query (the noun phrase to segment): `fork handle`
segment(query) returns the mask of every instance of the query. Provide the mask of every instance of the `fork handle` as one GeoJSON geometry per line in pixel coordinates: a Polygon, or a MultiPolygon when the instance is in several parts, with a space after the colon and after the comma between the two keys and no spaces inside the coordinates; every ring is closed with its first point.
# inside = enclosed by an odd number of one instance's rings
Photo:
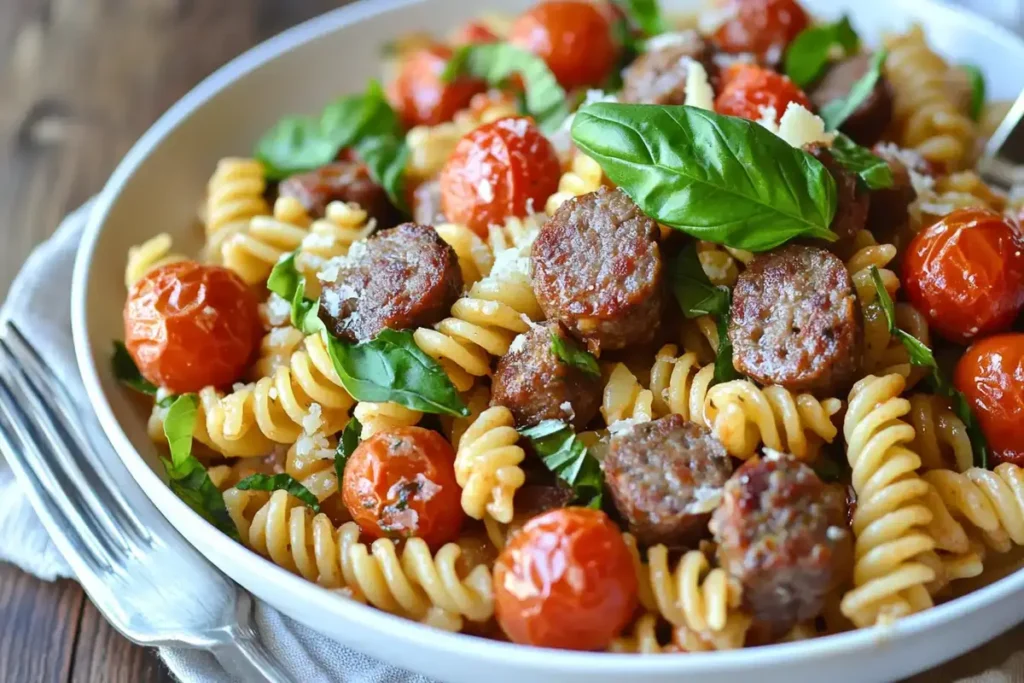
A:
{"type": "Polygon", "coordinates": [[[237,629],[233,638],[213,648],[212,653],[227,672],[244,681],[266,681],[270,683],[295,683],[294,679],[280,667],[273,655],[266,649],[252,630],[247,628],[237,629]]]}

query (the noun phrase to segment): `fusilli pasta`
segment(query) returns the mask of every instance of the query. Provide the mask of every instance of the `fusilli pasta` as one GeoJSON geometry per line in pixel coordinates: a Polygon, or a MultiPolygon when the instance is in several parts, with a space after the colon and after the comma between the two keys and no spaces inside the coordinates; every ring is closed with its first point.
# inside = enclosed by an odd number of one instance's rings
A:
{"type": "Polygon", "coordinates": [[[517,445],[519,435],[514,426],[514,418],[507,408],[497,406],[485,410],[468,428],[462,436],[455,461],[456,482],[462,487],[462,506],[467,515],[475,519],[483,519],[485,514],[502,524],[512,521],[514,493],[525,483],[525,475],[519,465],[525,457],[525,452],[517,445]]]}
{"type": "Polygon", "coordinates": [[[544,208],[548,215],[553,215],[562,204],[567,200],[597,191],[601,186],[604,178],[603,171],[596,161],[582,152],[577,151],[568,170],[563,173],[560,179],[557,192],[549,197],[544,208]]]}
{"type": "MultiPolygon", "coordinates": [[[[309,234],[310,216],[295,197],[279,197],[275,203],[272,216],[259,215],[251,218],[247,226],[233,233],[220,244],[222,264],[236,273],[247,283],[256,284],[265,281],[279,258],[298,248],[309,234]]],[[[309,283],[314,278],[306,278],[309,283]]]]}
{"type": "Polygon", "coordinates": [[[928,394],[916,394],[909,397],[911,406],[910,421],[915,430],[916,437],[910,448],[921,456],[924,469],[953,469],[958,472],[963,472],[971,467],[973,460],[971,444],[964,424],[951,409],[948,400],[942,397],[928,394]]]}
{"type": "Polygon", "coordinates": [[[600,411],[605,420],[606,425],[611,426],[620,421],[627,420],[634,422],[650,421],[653,417],[653,392],[642,387],[633,373],[622,363],[615,363],[605,385],[600,411]]]}
{"type": "Polygon", "coordinates": [[[347,254],[352,244],[370,236],[376,228],[376,222],[357,203],[334,201],[327,205],[324,218],[313,221],[299,245],[300,252],[296,258],[296,266],[305,278],[305,289],[307,296],[314,298],[320,295],[320,282],[316,275],[327,260],[347,254]]]}
{"type": "Polygon", "coordinates": [[[379,432],[396,428],[416,425],[422,417],[422,413],[393,402],[358,402],[353,411],[354,417],[359,420],[362,426],[361,438],[366,439],[379,432]]]}
{"type": "Polygon", "coordinates": [[[185,256],[172,252],[172,239],[167,233],[161,233],[141,244],[129,247],[125,272],[125,285],[129,288],[138,280],[154,269],[167,265],[187,260],[185,256]]]}
{"type": "MultiPolygon", "coordinates": [[[[203,213],[207,238],[220,244],[225,236],[244,229],[252,217],[269,214],[270,209],[263,195],[266,189],[265,170],[261,162],[253,159],[237,158],[224,158],[218,162],[214,173],[207,184],[207,197],[203,213]]],[[[219,256],[219,249],[209,248],[210,256],[219,256]]]]}
{"type": "Polygon", "coordinates": [[[669,414],[678,414],[687,420],[693,421],[706,426],[704,419],[704,405],[706,396],[714,375],[714,366],[708,365],[703,367],[698,363],[696,354],[688,352],[677,358],[678,348],[673,345],[665,345],[658,352],[651,370],[651,387],[654,415],[660,417],[669,414]]]}
{"type": "Polygon", "coordinates": [[[921,476],[933,486],[945,506],[958,517],[965,520],[982,533],[987,543],[998,552],[1006,552],[1014,545],[1024,545],[1024,469],[1010,463],[1001,463],[992,471],[972,467],[961,473],[941,469],[928,471],[921,476]]]}

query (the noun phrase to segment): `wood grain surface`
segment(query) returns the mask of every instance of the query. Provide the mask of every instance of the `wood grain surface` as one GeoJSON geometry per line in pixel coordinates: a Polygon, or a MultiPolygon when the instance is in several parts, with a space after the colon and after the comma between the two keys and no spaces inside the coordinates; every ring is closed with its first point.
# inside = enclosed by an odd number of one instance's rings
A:
{"type": "MultiPolygon", "coordinates": [[[[341,4],[345,0],[0,0],[0,177],[0,298],[32,247],[52,233],[62,216],[99,190],[115,164],[153,120],[197,82],[238,53],[285,28],[341,4]]],[[[128,643],[106,623],[73,581],[42,582],[8,565],[0,565],[0,680],[4,683],[145,683],[173,680],[153,652],[128,643]]],[[[983,671],[1005,659],[1015,646],[1024,645],[1023,626],[981,650],[919,677],[915,681],[946,681],[983,671]]]]}

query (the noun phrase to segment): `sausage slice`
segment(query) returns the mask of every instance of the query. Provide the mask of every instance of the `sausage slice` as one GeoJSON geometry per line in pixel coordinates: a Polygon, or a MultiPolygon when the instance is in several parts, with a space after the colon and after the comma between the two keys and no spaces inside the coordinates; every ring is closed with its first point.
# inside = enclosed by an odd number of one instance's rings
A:
{"type": "Polygon", "coordinates": [[[384,328],[399,330],[431,325],[445,317],[462,290],[462,277],[454,250],[439,237],[433,228],[412,223],[406,223],[397,227],[379,232],[364,241],[353,244],[347,256],[328,261],[318,276],[324,281],[319,316],[336,336],[355,342],[372,339],[384,328]]]}
{"type": "Polygon", "coordinates": [[[846,506],[841,490],[825,486],[810,467],[789,456],[774,454],[779,457],[751,459],[738,469],[725,486],[722,502],[711,517],[710,528],[718,545],[718,558],[722,567],[743,584],[743,601],[758,622],[777,637],[797,623],[815,617],[821,612],[827,593],[846,579],[851,562],[852,540],[845,522],[846,506]]]}
{"type": "Polygon", "coordinates": [[[670,105],[684,104],[690,60],[709,62],[710,45],[695,30],[677,34],[677,41],[641,54],[623,72],[623,86],[619,101],[631,103],[670,105]]]}
{"type": "Polygon", "coordinates": [[[623,191],[602,189],[565,202],[545,224],[532,247],[533,283],[536,296],[547,318],[562,322],[573,335],[585,341],[592,350],[613,350],[653,340],[660,322],[663,299],[663,262],[657,241],[658,225],[645,215],[623,191]]]}
{"type": "MultiPolygon", "coordinates": [[[[873,90],[861,105],[841,126],[841,130],[859,144],[869,147],[876,143],[882,138],[892,119],[894,109],[892,87],[884,76],[880,76],[873,90]]],[[[835,100],[847,97],[854,84],[868,72],[873,56],[871,53],[852,56],[833,64],[809,94],[811,101],[818,109],[835,100]]]]}
{"type": "Polygon", "coordinates": [[[387,228],[396,225],[401,219],[399,213],[392,205],[384,189],[372,179],[365,165],[354,161],[337,161],[310,172],[291,176],[279,185],[279,195],[295,197],[314,218],[324,217],[328,204],[334,201],[355,202],[377,221],[379,227],[387,228]]]}
{"type": "Polygon", "coordinates": [[[817,143],[810,143],[803,148],[822,163],[836,182],[837,192],[837,210],[829,228],[840,238],[827,248],[838,253],[851,244],[853,236],[866,226],[871,197],[868,191],[861,186],[856,175],[847,171],[845,167],[837,161],[827,147],[817,143]]]}
{"type": "Polygon", "coordinates": [[[706,535],[708,521],[722,494],[723,488],[732,471],[732,465],[724,447],[707,429],[678,415],[670,415],[654,421],[640,424],[612,436],[608,451],[602,463],[606,481],[616,507],[640,543],[646,545],[663,543],[671,547],[691,546],[706,535]]]}
{"type": "Polygon", "coordinates": [[[819,391],[829,393],[839,391],[851,382],[859,366],[862,335],[860,310],[850,274],[842,261],[826,250],[810,246],[790,245],[778,250],[758,255],[740,276],[734,289],[729,328],[729,337],[734,347],[734,367],[763,385],[778,384],[791,391],[819,391]]]}
{"type": "Polygon", "coordinates": [[[512,412],[517,427],[533,426],[549,418],[571,423],[576,430],[581,430],[596,416],[601,402],[602,388],[602,377],[588,374],[582,370],[563,361],[554,352],[552,346],[552,334],[567,340],[568,335],[557,322],[534,327],[514,341],[509,352],[499,359],[492,381],[492,406],[499,405],[506,407],[512,412]]]}
{"type": "Polygon", "coordinates": [[[930,175],[931,170],[926,161],[911,150],[902,150],[893,144],[879,144],[873,148],[872,152],[887,162],[893,175],[894,185],[890,188],[873,191],[868,219],[873,234],[879,242],[899,244],[901,238],[905,239],[909,232],[909,207],[918,197],[911,178],[911,171],[924,175],[930,175]]]}

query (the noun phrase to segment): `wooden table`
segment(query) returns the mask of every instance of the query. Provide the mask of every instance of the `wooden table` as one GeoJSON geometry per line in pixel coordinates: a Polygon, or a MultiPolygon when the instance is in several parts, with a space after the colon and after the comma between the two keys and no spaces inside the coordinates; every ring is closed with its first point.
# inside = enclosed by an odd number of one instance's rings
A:
{"type": "MultiPolygon", "coordinates": [[[[341,4],[343,0],[0,0],[0,262],[0,298],[30,250],[54,230],[62,216],[99,190],[116,163],[154,119],[198,81],[238,53],[285,28],[341,4]]],[[[146,683],[173,680],[152,651],[129,644],[106,623],[73,581],[42,582],[8,565],[0,565],[0,681],[7,683],[88,683],[146,683]]],[[[977,671],[1013,642],[1024,643],[1024,628],[1019,628],[996,643],[922,680],[946,680],[977,671]]]]}

